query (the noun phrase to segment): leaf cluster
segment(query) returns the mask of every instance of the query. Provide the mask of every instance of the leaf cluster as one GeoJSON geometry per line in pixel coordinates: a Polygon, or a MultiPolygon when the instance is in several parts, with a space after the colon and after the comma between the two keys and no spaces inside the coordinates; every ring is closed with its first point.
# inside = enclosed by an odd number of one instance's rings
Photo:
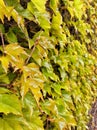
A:
{"type": "Polygon", "coordinates": [[[45,130],[86,130],[89,119],[88,113],[92,103],[96,100],[97,94],[97,19],[97,4],[96,0],[75,0],[71,1],[65,0],[10,0],[0,0],[0,44],[0,110],[0,130],[45,130]]]}

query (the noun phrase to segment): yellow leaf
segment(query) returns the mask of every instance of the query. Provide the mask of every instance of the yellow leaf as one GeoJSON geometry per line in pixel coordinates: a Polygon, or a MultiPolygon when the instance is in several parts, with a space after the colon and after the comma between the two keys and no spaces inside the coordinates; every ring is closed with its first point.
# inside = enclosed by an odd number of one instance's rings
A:
{"type": "Polygon", "coordinates": [[[56,13],[57,10],[58,12],[58,5],[59,1],[57,0],[50,0],[50,7],[52,8],[55,13],[56,13]]]}
{"type": "Polygon", "coordinates": [[[21,81],[21,95],[23,99],[24,97],[29,90],[29,85],[27,81],[25,81],[24,76],[22,76],[21,81]]]}
{"type": "Polygon", "coordinates": [[[18,26],[24,30],[24,21],[23,17],[19,15],[17,11],[14,9],[13,8],[12,15],[13,19],[17,22],[18,26]]]}
{"type": "Polygon", "coordinates": [[[0,18],[2,21],[3,23],[5,9],[5,5],[3,1],[4,0],[0,0],[0,18]]]}
{"type": "Polygon", "coordinates": [[[8,58],[12,65],[12,66],[16,67],[16,71],[18,69],[22,69],[25,62],[25,58],[26,59],[28,55],[27,54],[21,46],[20,46],[16,43],[12,44],[10,44],[5,47],[5,52],[8,58]]]}
{"type": "Polygon", "coordinates": [[[10,19],[11,13],[13,9],[13,7],[9,7],[5,6],[5,4],[3,0],[0,0],[0,18],[2,21],[3,23],[4,17],[5,15],[8,19],[9,21],[10,19]]]}
{"type": "Polygon", "coordinates": [[[13,7],[7,7],[6,5],[6,9],[5,7],[6,11],[5,15],[8,19],[9,20],[10,20],[11,14],[12,10],[13,12],[13,7]]]}
{"type": "Polygon", "coordinates": [[[36,99],[37,103],[38,103],[40,99],[44,100],[43,99],[41,91],[43,88],[43,84],[45,79],[44,78],[42,74],[39,70],[39,68],[35,63],[31,63],[26,66],[23,66],[23,74],[21,78],[20,85],[21,83],[21,91],[22,99],[24,97],[29,90],[31,90],[32,94],[33,94],[35,99],[36,99]]]}
{"type": "Polygon", "coordinates": [[[4,16],[1,6],[0,8],[0,18],[3,23],[4,21],[4,16]]]}
{"type": "Polygon", "coordinates": [[[40,93],[40,88],[39,87],[35,88],[34,87],[30,87],[30,89],[33,94],[35,99],[36,99],[37,103],[39,103],[39,100],[42,99],[43,101],[43,97],[41,91],[40,93]]]}
{"type": "Polygon", "coordinates": [[[10,44],[5,47],[5,53],[9,55],[15,56],[15,57],[20,55],[21,54],[25,54],[26,56],[26,53],[23,48],[16,43],[12,44],[10,44]]]}
{"type": "Polygon", "coordinates": [[[6,73],[7,73],[7,72],[9,65],[9,59],[7,57],[3,56],[0,58],[1,64],[2,62],[2,67],[3,67],[6,73]]]}
{"type": "MultiPolygon", "coordinates": [[[[4,6],[5,8],[5,4],[3,0],[0,0],[0,6],[4,6]]],[[[0,11],[1,11],[1,10],[0,9],[0,11]]]]}
{"type": "Polygon", "coordinates": [[[46,0],[40,0],[42,1],[38,0],[31,0],[32,2],[41,13],[44,13],[45,11],[45,6],[46,0]]]}

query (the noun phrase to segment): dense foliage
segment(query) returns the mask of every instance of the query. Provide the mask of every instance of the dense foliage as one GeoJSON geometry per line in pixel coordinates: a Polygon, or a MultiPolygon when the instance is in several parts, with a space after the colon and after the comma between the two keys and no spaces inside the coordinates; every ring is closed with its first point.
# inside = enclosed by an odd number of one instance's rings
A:
{"type": "Polygon", "coordinates": [[[86,130],[89,117],[88,112],[93,102],[96,98],[97,94],[97,4],[96,0],[30,0],[0,0],[0,38],[1,36],[0,45],[0,130],[66,130],[86,130]]]}

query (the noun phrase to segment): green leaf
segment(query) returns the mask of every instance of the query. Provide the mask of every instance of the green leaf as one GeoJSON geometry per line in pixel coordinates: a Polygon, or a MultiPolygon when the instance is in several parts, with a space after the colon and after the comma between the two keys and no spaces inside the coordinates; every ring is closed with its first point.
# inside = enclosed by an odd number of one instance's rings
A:
{"type": "Polygon", "coordinates": [[[15,9],[19,14],[20,15],[24,17],[25,18],[29,19],[30,20],[34,20],[34,17],[33,16],[28,9],[25,9],[19,4],[18,3],[15,7],[15,9]]]}
{"type": "Polygon", "coordinates": [[[3,118],[4,119],[0,118],[0,128],[3,128],[1,129],[0,130],[6,130],[4,129],[9,130],[25,130],[23,129],[23,125],[24,125],[26,129],[30,130],[32,129],[29,129],[29,126],[27,126],[27,122],[23,120],[25,119],[24,118],[10,114],[9,114],[5,116],[4,114],[3,118]]]}
{"type": "Polygon", "coordinates": [[[61,95],[61,85],[56,83],[57,84],[52,84],[52,87],[54,90],[58,95],[61,95]]]}
{"type": "Polygon", "coordinates": [[[6,73],[7,73],[9,65],[9,59],[7,57],[3,56],[1,58],[0,56],[0,60],[3,68],[6,73]]]}
{"type": "Polygon", "coordinates": [[[82,16],[84,11],[83,8],[83,4],[81,0],[74,0],[74,5],[75,11],[74,9],[75,14],[77,17],[77,18],[81,19],[82,16]],[[79,13],[79,11],[80,11],[80,12],[79,13]]]}
{"type": "Polygon", "coordinates": [[[19,0],[4,0],[4,1],[7,6],[16,6],[18,4],[19,0]]]}
{"type": "Polygon", "coordinates": [[[23,0],[0,0],[0,31],[1,35],[0,52],[0,116],[0,130],[42,130],[46,129],[51,130],[67,130],[71,129],[86,130],[86,126],[88,121],[88,112],[93,101],[95,101],[97,97],[97,86],[96,88],[97,80],[97,51],[96,47],[97,41],[97,9],[96,11],[97,4],[96,0],[83,1],[79,0],[23,0]]]}
{"type": "Polygon", "coordinates": [[[40,0],[42,1],[38,0],[31,0],[31,1],[35,6],[38,10],[39,12],[44,13],[45,11],[45,6],[46,0],[40,0]]]}
{"type": "Polygon", "coordinates": [[[0,94],[9,93],[10,93],[9,89],[5,88],[4,88],[0,86],[0,94]]]}
{"type": "Polygon", "coordinates": [[[18,129],[22,130],[31,130],[31,124],[27,122],[28,121],[24,118],[26,117],[22,117],[25,115],[21,116],[19,115],[7,114],[9,115],[4,115],[3,118],[10,126],[12,128],[14,129],[12,130],[20,130],[18,129]],[[24,128],[25,128],[26,129],[24,129],[24,128]]]}
{"type": "Polygon", "coordinates": [[[50,6],[55,13],[58,11],[58,5],[59,1],[57,0],[50,0],[50,6]]]}
{"type": "Polygon", "coordinates": [[[57,75],[51,70],[47,70],[46,68],[42,68],[42,71],[44,75],[48,78],[49,78],[54,81],[58,81],[59,79],[57,75]]]}
{"type": "Polygon", "coordinates": [[[58,39],[62,41],[60,42],[65,41],[66,41],[66,36],[64,31],[61,25],[62,25],[62,17],[59,11],[57,11],[55,16],[54,14],[52,18],[51,31],[54,36],[60,38],[58,39]]]}
{"type": "Polygon", "coordinates": [[[2,74],[1,76],[0,74],[0,82],[3,83],[9,84],[10,82],[8,76],[6,74],[2,74]]]}
{"type": "Polygon", "coordinates": [[[5,114],[12,113],[17,115],[21,115],[21,104],[19,100],[18,101],[18,97],[13,94],[0,94],[0,112],[4,113],[5,114]],[[14,101],[14,102],[13,103],[13,101],[14,101]]]}
{"type": "Polygon", "coordinates": [[[43,14],[39,14],[37,17],[37,19],[39,23],[40,26],[44,29],[50,29],[50,22],[48,17],[45,16],[48,14],[41,15],[43,14]]]}
{"type": "Polygon", "coordinates": [[[5,130],[3,129],[9,130],[13,130],[10,126],[5,120],[1,119],[0,120],[0,130],[5,130]]]}
{"type": "Polygon", "coordinates": [[[3,25],[4,24],[0,24],[0,33],[5,33],[5,29],[3,25]]]}
{"type": "Polygon", "coordinates": [[[43,122],[42,121],[38,116],[34,115],[32,117],[31,123],[31,127],[32,129],[30,130],[44,130],[43,126],[43,122]],[[32,122],[33,122],[33,123],[32,124],[32,122]]]}
{"type": "MultiPolygon", "coordinates": [[[[34,108],[36,109],[37,105],[35,100],[31,93],[27,93],[24,98],[23,103],[25,108],[26,108],[30,118],[31,118],[32,114],[33,116],[34,108]]],[[[25,115],[27,116],[26,113],[25,115]]]]}
{"type": "Polygon", "coordinates": [[[2,68],[2,64],[0,64],[0,75],[5,73],[5,71],[3,67],[2,68]]]}
{"type": "MultiPolygon", "coordinates": [[[[44,10],[44,12],[38,11],[37,10],[32,2],[28,3],[28,10],[35,16],[36,20],[34,21],[38,22],[41,27],[46,30],[46,29],[50,29],[50,17],[49,13],[44,10]]],[[[42,7],[41,9],[43,9],[42,7]]],[[[33,2],[34,2],[34,1],[33,0],[33,2]]],[[[45,5],[44,6],[45,8],[45,5]]]]}
{"type": "Polygon", "coordinates": [[[6,34],[7,39],[9,42],[10,43],[17,43],[17,38],[15,34],[12,30],[8,30],[10,31],[6,34]]]}
{"type": "Polygon", "coordinates": [[[57,11],[56,15],[53,15],[52,24],[52,28],[56,30],[60,30],[59,31],[63,28],[61,28],[62,21],[62,17],[60,13],[58,12],[57,11]]]}

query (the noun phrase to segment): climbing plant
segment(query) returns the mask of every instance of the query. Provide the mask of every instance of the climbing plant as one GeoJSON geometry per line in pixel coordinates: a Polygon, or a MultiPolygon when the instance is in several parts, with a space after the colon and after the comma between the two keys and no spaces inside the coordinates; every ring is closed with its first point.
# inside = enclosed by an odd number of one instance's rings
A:
{"type": "Polygon", "coordinates": [[[86,130],[88,122],[90,118],[88,113],[92,103],[96,100],[97,94],[97,18],[97,4],[96,0],[88,0],[90,1],[82,0],[25,0],[0,0],[0,66],[0,130],[77,130],[86,130]]]}

